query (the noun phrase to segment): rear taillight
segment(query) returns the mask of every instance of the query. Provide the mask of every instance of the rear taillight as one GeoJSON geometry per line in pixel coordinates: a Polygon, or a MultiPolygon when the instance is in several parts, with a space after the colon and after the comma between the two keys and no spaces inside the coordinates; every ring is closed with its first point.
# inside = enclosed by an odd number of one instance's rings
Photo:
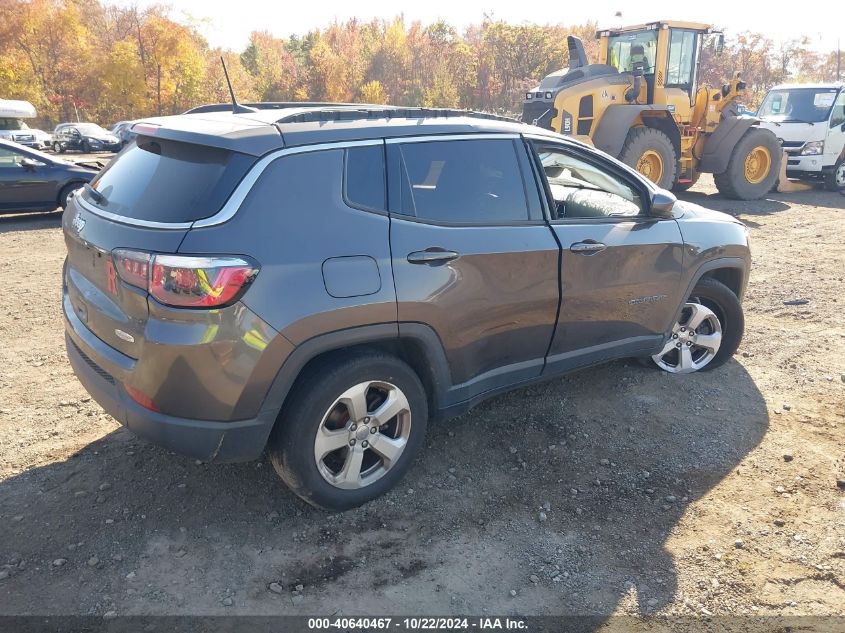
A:
{"type": "Polygon", "coordinates": [[[258,266],[240,257],[217,257],[150,254],[126,249],[116,249],[113,254],[117,271],[123,281],[134,286],[146,289],[150,295],[162,304],[176,307],[197,308],[223,307],[237,300],[251,283],[258,272],[258,266]]]}
{"type": "Polygon", "coordinates": [[[118,249],[113,252],[114,265],[121,279],[128,284],[144,289],[148,288],[149,267],[151,256],[147,253],[122,249],[118,249]]]}

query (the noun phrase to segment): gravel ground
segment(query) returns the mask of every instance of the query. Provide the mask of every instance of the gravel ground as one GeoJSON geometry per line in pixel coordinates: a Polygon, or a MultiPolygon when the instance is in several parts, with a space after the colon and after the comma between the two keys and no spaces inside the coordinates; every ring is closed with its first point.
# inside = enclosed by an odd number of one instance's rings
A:
{"type": "Polygon", "coordinates": [[[764,201],[737,203],[719,198],[707,177],[685,196],[705,206],[737,213],[750,228],[755,263],[746,300],[747,334],[736,358],[718,371],[675,377],[630,361],[616,362],[492,399],[460,418],[433,426],[422,456],[397,491],[364,507],[341,515],[326,514],[305,505],[285,490],[266,461],[234,465],[208,465],[175,455],[132,437],[88,398],[65,359],[60,310],[60,274],[64,251],[58,214],[0,217],[0,606],[0,614],[436,614],[845,615],[845,320],[842,316],[845,249],[845,197],[821,191],[775,195],[764,201]],[[807,299],[805,305],[784,305],[791,299],[807,299]]]}

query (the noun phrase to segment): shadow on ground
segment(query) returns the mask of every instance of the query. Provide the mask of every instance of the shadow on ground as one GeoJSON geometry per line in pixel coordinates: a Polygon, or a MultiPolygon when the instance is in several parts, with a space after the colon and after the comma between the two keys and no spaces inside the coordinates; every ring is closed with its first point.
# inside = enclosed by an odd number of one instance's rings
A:
{"type": "Polygon", "coordinates": [[[713,372],[677,377],[622,361],[492,399],[457,420],[432,426],[424,453],[396,491],[361,508],[338,516],[319,512],[285,491],[266,462],[229,465],[199,464],[147,444],[119,428],[66,459],[33,469],[0,482],[0,561],[11,575],[0,583],[0,614],[210,614],[437,614],[608,615],[621,605],[629,612],[649,614],[673,601],[678,585],[676,566],[664,543],[682,515],[737,466],[760,441],[769,426],[765,403],[749,375],[736,360],[713,372]],[[281,585],[281,595],[267,590],[273,581],[281,585]]]}
{"type": "Polygon", "coordinates": [[[39,212],[27,213],[5,214],[0,213],[0,234],[14,232],[60,228],[61,224],[62,214],[62,210],[57,210],[50,212],[39,212]]]}

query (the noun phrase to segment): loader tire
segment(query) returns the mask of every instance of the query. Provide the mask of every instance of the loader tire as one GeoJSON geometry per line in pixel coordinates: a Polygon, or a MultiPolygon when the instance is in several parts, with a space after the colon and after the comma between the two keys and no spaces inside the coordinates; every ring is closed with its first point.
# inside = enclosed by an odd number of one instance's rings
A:
{"type": "Polygon", "coordinates": [[[746,131],[734,148],[726,170],[719,174],[714,174],[714,181],[717,189],[724,196],[731,199],[746,200],[760,199],[771,191],[778,178],[782,152],[780,145],[776,137],[770,131],[752,127],[746,131]]]}
{"type": "Polygon", "coordinates": [[[667,135],[657,129],[645,127],[637,127],[630,130],[620,154],[619,159],[659,186],[668,190],[674,185],[677,173],[678,157],[671,140],[667,135]]]}

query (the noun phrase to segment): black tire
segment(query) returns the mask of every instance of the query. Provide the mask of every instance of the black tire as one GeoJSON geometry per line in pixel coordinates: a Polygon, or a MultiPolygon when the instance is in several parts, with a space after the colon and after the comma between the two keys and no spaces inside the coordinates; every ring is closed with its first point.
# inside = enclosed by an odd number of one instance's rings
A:
{"type": "Polygon", "coordinates": [[[719,193],[728,198],[742,200],[751,200],[760,199],[770,192],[777,181],[781,163],[782,149],[775,135],[769,130],[753,127],[748,129],[735,146],[725,172],[718,174],[714,174],[714,181],[719,193]],[[745,173],[745,160],[754,149],[762,146],[768,150],[771,161],[769,172],[760,182],[753,183],[748,180],[745,173]]]}
{"type": "Polygon", "coordinates": [[[410,466],[423,444],[427,425],[428,411],[426,393],[418,376],[408,365],[394,356],[374,351],[332,355],[332,356],[310,368],[297,382],[277,421],[269,441],[269,457],[277,473],[295,494],[310,504],[326,510],[341,511],[359,506],[385,493],[398,483],[410,466]],[[341,394],[352,386],[371,380],[384,381],[398,387],[407,399],[410,411],[410,432],[404,449],[394,464],[379,479],[364,487],[353,489],[341,489],[328,482],[319,471],[314,453],[316,435],[329,409],[341,394]]]}
{"type": "Polygon", "coordinates": [[[90,153],[90,146],[87,140],[83,140],[80,146],[80,151],[83,153],[90,153]]]}
{"type": "Polygon", "coordinates": [[[825,174],[824,184],[826,189],[829,191],[845,191],[845,159],[840,158],[833,170],[825,174]]]}
{"type": "MultiPolygon", "coordinates": [[[[697,371],[709,371],[722,365],[734,355],[740,344],[744,333],[744,315],[741,304],[737,296],[724,284],[713,278],[705,277],[698,282],[688,298],[684,303],[694,302],[703,304],[715,313],[720,323],[722,331],[722,340],[718,351],[711,361],[697,371]]],[[[659,368],[651,356],[640,356],[635,359],[642,365],[655,370],[659,368]]]]}
{"type": "Polygon", "coordinates": [[[61,189],[58,199],[58,205],[62,210],[66,209],[68,203],[68,199],[70,194],[81,186],[83,186],[78,182],[67,185],[61,189]]]}
{"type": "Polygon", "coordinates": [[[648,151],[653,151],[660,155],[663,166],[663,172],[656,184],[665,189],[671,189],[677,179],[678,157],[672,142],[668,136],[659,130],[647,127],[637,127],[630,130],[628,134],[619,157],[619,160],[636,170],[640,158],[648,151]]]}
{"type": "Polygon", "coordinates": [[[677,192],[684,192],[695,186],[699,179],[701,173],[695,172],[690,182],[682,183],[676,182],[672,188],[672,191],[677,192]]]}
{"type": "Polygon", "coordinates": [[[59,142],[54,142],[53,145],[53,149],[54,153],[63,153],[66,151],[65,150],[59,142]]]}

